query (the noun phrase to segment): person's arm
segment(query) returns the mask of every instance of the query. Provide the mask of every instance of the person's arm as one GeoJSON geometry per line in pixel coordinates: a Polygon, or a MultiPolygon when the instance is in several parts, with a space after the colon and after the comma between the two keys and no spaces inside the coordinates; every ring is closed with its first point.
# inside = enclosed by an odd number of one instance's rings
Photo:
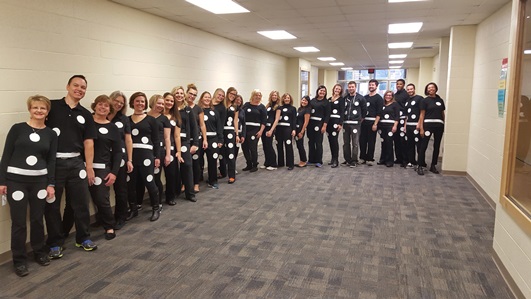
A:
{"type": "Polygon", "coordinates": [[[372,131],[377,131],[378,123],[380,119],[380,115],[377,115],[375,119],[374,123],[372,127],[372,131]]]}
{"type": "Polygon", "coordinates": [[[307,129],[308,123],[309,125],[310,115],[308,108],[306,111],[307,113],[304,114],[304,122],[302,126],[301,130],[299,134],[302,135],[298,138],[302,138],[304,135],[307,129]]]}
{"type": "Polygon", "coordinates": [[[235,133],[235,141],[236,143],[240,143],[239,130],[239,111],[235,111],[234,114],[234,118],[233,125],[235,133]]]}
{"type": "Polygon", "coordinates": [[[95,178],[95,173],[93,168],[94,150],[94,140],[92,139],[85,139],[83,143],[84,143],[84,153],[88,182],[89,186],[92,186],[94,182],[95,178]]]}
{"type": "Polygon", "coordinates": [[[201,111],[198,115],[199,124],[202,138],[202,148],[204,149],[208,148],[208,144],[206,132],[207,132],[206,125],[204,119],[204,113],[202,109],[201,111]]]}
{"type": "Polygon", "coordinates": [[[277,109],[275,115],[275,120],[272,125],[270,130],[267,131],[266,134],[267,137],[271,137],[277,126],[280,119],[281,111],[280,107],[278,108],[277,109]]]}
{"type": "Polygon", "coordinates": [[[163,134],[164,140],[164,165],[166,166],[170,164],[171,162],[171,141],[170,137],[171,133],[171,128],[167,127],[166,127],[162,130],[164,130],[163,134]]]}
{"type": "MultiPolygon", "coordinates": [[[[216,120],[216,134],[218,141],[218,148],[222,149],[220,148],[223,146],[224,138],[223,132],[224,128],[224,124],[226,123],[226,116],[224,120],[219,112],[214,109],[213,111],[214,111],[217,117],[216,120]]],[[[226,109],[222,109],[225,111],[226,111],[226,109]]]]}
{"type": "Polygon", "coordinates": [[[150,117],[151,141],[153,144],[154,166],[156,168],[160,167],[160,158],[158,157],[158,153],[160,153],[160,142],[159,137],[157,120],[154,118],[150,116],[146,116],[146,117],[150,117]]]}
{"type": "Polygon", "coordinates": [[[417,125],[417,129],[419,130],[421,137],[424,137],[424,130],[423,126],[425,115],[425,110],[421,110],[420,113],[419,120],[417,125]]]}
{"type": "Polygon", "coordinates": [[[323,123],[321,130],[321,133],[324,134],[325,134],[328,122],[330,117],[331,109],[331,103],[329,102],[328,101],[326,105],[324,105],[325,112],[324,110],[323,123]]]}
{"type": "Polygon", "coordinates": [[[134,167],[133,166],[132,159],[133,153],[132,155],[133,149],[133,143],[131,134],[125,134],[125,143],[127,159],[127,173],[131,173],[132,172],[134,167]]]}
{"type": "Polygon", "coordinates": [[[176,150],[176,154],[175,156],[179,162],[180,163],[184,163],[184,159],[181,156],[181,140],[180,136],[181,130],[179,126],[175,126],[174,133],[175,144],[176,150]]]}

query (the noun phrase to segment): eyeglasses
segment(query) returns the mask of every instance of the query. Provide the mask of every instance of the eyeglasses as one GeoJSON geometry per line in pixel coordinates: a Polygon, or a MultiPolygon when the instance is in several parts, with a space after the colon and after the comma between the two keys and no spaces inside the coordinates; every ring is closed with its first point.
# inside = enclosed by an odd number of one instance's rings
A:
{"type": "Polygon", "coordinates": [[[228,94],[231,95],[236,96],[238,94],[236,93],[231,92],[231,93],[228,94]]]}
{"type": "Polygon", "coordinates": [[[198,95],[196,93],[188,92],[189,95],[193,97],[196,97],[198,95]]]}

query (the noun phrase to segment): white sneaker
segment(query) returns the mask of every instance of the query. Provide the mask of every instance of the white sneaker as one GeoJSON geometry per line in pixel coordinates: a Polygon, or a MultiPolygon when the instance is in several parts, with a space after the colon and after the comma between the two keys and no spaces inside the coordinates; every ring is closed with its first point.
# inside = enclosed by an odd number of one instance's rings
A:
{"type": "Polygon", "coordinates": [[[264,169],[267,167],[264,165],[260,165],[259,167],[260,169],[264,169]]]}
{"type": "Polygon", "coordinates": [[[410,168],[408,169],[415,167],[411,164],[413,163],[408,163],[406,166],[406,168],[410,168]]]}
{"type": "Polygon", "coordinates": [[[271,170],[270,171],[278,169],[275,167],[269,166],[265,169],[267,170],[271,170]]]}
{"type": "Polygon", "coordinates": [[[373,166],[374,164],[374,162],[372,161],[368,161],[365,163],[369,166],[373,166]]]}

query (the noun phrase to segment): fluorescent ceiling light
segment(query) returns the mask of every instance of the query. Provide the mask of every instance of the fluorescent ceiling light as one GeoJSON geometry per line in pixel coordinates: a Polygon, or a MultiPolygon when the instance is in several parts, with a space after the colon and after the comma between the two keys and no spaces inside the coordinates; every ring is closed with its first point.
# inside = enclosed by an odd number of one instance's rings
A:
{"type": "Polygon", "coordinates": [[[334,61],[337,59],[333,57],[318,57],[317,59],[321,61],[334,61]]]}
{"type": "Polygon", "coordinates": [[[392,60],[388,62],[390,63],[388,64],[401,64],[405,61],[403,60],[392,60]]]}
{"type": "Polygon", "coordinates": [[[422,27],[423,23],[421,22],[414,22],[410,23],[403,23],[389,24],[388,27],[388,33],[391,34],[411,33],[415,33],[419,32],[422,27]]]}
{"type": "Polygon", "coordinates": [[[403,66],[389,66],[390,69],[398,69],[402,67],[403,66]]]}
{"type": "Polygon", "coordinates": [[[340,69],[344,70],[351,70],[354,68],[350,67],[344,67],[340,69]]]}
{"type": "Polygon", "coordinates": [[[300,52],[306,52],[304,53],[311,52],[319,52],[320,50],[312,46],[307,46],[309,47],[294,47],[294,49],[300,52]]]}
{"type": "Polygon", "coordinates": [[[188,2],[199,7],[215,14],[224,14],[245,13],[250,12],[250,11],[236,3],[230,0],[185,0],[188,2]]]}
{"type": "Polygon", "coordinates": [[[388,3],[395,3],[410,2],[419,2],[428,1],[426,0],[388,0],[388,3]]]}
{"type": "Polygon", "coordinates": [[[335,66],[344,66],[345,64],[341,62],[333,62],[331,63],[330,64],[330,65],[335,66]]]}
{"type": "Polygon", "coordinates": [[[407,54],[391,54],[390,56],[389,54],[389,59],[402,59],[407,57],[407,54]]]}
{"type": "Polygon", "coordinates": [[[270,31],[258,31],[256,32],[268,38],[275,40],[294,39],[296,39],[296,37],[288,32],[284,30],[274,30],[270,31]]]}
{"type": "Polygon", "coordinates": [[[407,48],[411,48],[413,44],[413,42],[402,42],[400,43],[390,43],[388,44],[388,48],[392,49],[407,48]]]}
{"type": "Polygon", "coordinates": [[[527,54],[531,54],[531,50],[524,50],[524,54],[529,55],[527,54]]]}

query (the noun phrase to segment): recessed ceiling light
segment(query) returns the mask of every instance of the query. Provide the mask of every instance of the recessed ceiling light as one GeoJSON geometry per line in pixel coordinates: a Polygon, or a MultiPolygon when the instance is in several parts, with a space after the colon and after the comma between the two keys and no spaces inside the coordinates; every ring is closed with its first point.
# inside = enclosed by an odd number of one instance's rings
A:
{"type": "Polygon", "coordinates": [[[333,57],[318,57],[317,59],[321,61],[334,61],[337,59],[333,57]]]}
{"type": "Polygon", "coordinates": [[[296,37],[288,32],[284,30],[272,30],[270,31],[257,31],[257,33],[274,40],[294,39],[296,39],[296,37]]]}
{"type": "Polygon", "coordinates": [[[390,56],[389,54],[389,59],[402,59],[407,57],[407,54],[391,54],[390,56]]]}
{"type": "Polygon", "coordinates": [[[341,62],[333,62],[331,63],[330,64],[330,65],[335,66],[344,66],[345,64],[341,62]]]}
{"type": "Polygon", "coordinates": [[[238,4],[230,0],[185,0],[188,2],[201,8],[211,12],[215,14],[224,14],[245,13],[250,12],[250,11],[238,4]]]}
{"type": "Polygon", "coordinates": [[[402,67],[403,66],[389,66],[390,69],[398,69],[402,67]]]}
{"type": "Polygon", "coordinates": [[[294,49],[300,52],[306,52],[304,53],[311,52],[319,52],[320,50],[312,46],[307,46],[309,47],[294,47],[294,49]]]}
{"type": "Polygon", "coordinates": [[[392,60],[388,62],[390,63],[388,64],[401,64],[405,61],[403,60],[392,60]]]}
{"type": "Polygon", "coordinates": [[[388,48],[392,49],[405,48],[411,48],[413,44],[413,42],[401,42],[399,43],[390,43],[388,44],[388,48]]]}
{"type": "Polygon", "coordinates": [[[351,70],[354,68],[350,67],[344,67],[340,69],[344,70],[351,70]]]}
{"type": "Polygon", "coordinates": [[[426,0],[388,0],[388,3],[395,3],[410,2],[419,2],[428,1],[426,0]]]}
{"type": "Polygon", "coordinates": [[[524,54],[529,55],[527,54],[531,54],[531,50],[524,50],[524,54]]]}
{"type": "Polygon", "coordinates": [[[423,23],[421,22],[414,22],[410,23],[405,23],[389,24],[388,27],[388,33],[391,34],[411,33],[415,33],[419,32],[423,25],[423,23]]]}

